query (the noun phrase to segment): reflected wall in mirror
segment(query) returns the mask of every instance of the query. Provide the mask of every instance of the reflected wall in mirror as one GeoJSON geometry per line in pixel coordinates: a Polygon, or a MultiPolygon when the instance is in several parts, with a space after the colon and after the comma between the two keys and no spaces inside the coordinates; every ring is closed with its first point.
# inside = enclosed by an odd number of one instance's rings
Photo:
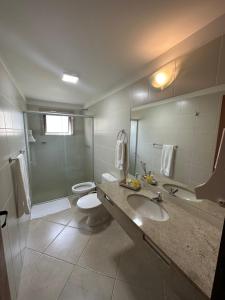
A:
{"type": "Polygon", "coordinates": [[[144,174],[140,161],[146,162],[147,171],[151,171],[155,174],[160,174],[162,150],[162,146],[166,144],[171,145],[176,145],[172,174],[170,178],[192,187],[204,182],[208,179],[213,170],[216,146],[222,100],[222,92],[219,93],[209,94],[191,98],[179,98],[179,100],[165,101],[158,104],[151,104],[147,106],[132,109],[131,116],[130,155],[130,164],[129,173],[135,176],[135,173],[144,174]]]}

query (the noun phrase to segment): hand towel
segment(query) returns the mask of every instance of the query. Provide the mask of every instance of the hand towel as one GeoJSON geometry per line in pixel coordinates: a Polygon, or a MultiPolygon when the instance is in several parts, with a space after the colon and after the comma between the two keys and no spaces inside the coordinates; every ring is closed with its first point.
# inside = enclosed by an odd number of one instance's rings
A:
{"type": "Polygon", "coordinates": [[[163,145],[161,159],[161,166],[160,173],[165,176],[170,177],[173,175],[174,155],[174,145],[163,145]]]}
{"type": "Polygon", "coordinates": [[[17,211],[18,218],[19,217],[21,217],[24,213],[26,214],[30,214],[31,204],[29,189],[29,182],[27,168],[25,158],[23,154],[19,154],[16,159],[14,164],[13,165],[14,180],[15,192],[17,211]]]}
{"type": "Polygon", "coordinates": [[[123,170],[124,163],[125,157],[125,145],[124,141],[120,140],[117,140],[116,144],[115,155],[115,167],[120,170],[123,170]]]}

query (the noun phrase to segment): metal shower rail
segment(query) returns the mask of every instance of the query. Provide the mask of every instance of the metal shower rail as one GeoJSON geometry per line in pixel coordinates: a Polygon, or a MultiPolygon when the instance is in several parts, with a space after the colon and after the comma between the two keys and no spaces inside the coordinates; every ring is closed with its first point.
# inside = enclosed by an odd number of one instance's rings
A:
{"type": "Polygon", "coordinates": [[[56,112],[46,111],[24,111],[24,113],[36,114],[45,115],[45,114],[52,115],[64,116],[75,117],[91,118],[95,118],[94,117],[93,115],[83,115],[79,114],[65,113],[56,112]]]}

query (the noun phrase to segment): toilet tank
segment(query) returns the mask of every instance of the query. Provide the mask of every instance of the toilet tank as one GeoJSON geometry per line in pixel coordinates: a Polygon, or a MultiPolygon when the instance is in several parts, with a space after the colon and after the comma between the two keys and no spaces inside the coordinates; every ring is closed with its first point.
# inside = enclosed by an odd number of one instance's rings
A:
{"type": "Polygon", "coordinates": [[[117,178],[116,178],[112,175],[108,173],[103,173],[101,179],[102,183],[107,182],[113,182],[117,181],[117,178]]]}

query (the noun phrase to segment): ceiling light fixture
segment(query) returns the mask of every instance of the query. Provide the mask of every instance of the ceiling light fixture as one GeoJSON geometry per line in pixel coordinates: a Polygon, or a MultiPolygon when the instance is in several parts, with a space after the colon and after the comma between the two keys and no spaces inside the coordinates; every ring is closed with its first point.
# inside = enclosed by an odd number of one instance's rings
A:
{"type": "Polygon", "coordinates": [[[176,76],[175,71],[175,66],[174,62],[172,62],[164,66],[150,76],[150,83],[153,88],[162,90],[166,88],[174,81],[176,76]]]}
{"type": "Polygon", "coordinates": [[[156,74],[155,77],[155,82],[160,86],[164,86],[166,83],[168,79],[168,77],[166,73],[164,72],[160,72],[156,74]]]}
{"type": "Polygon", "coordinates": [[[75,84],[79,81],[79,77],[77,75],[73,75],[67,74],[64,73],[62,77],[62,81],[70,83],[75,84]]]}

